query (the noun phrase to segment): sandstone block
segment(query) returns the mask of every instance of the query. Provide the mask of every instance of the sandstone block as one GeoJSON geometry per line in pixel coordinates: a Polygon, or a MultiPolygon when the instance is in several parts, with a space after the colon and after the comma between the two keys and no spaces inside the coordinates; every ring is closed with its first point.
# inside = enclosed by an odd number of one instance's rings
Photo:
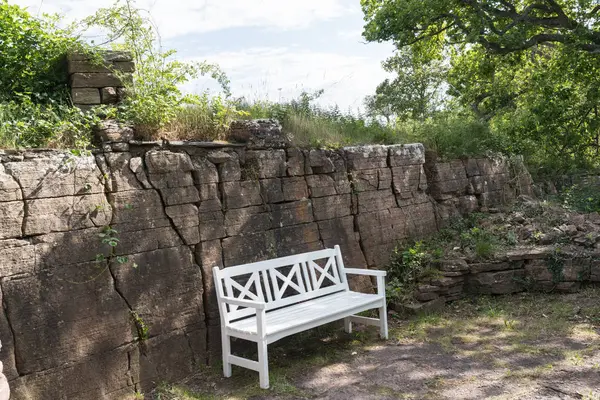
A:
{"type": "Polygon", "coordinates": [[[397,206],[395,197],[391,191],[392,190],[384,190],[380,191],[373,191],[358,193],[357,197],[358,199],[358,213],[368,213],[370,212],[394,208],[398,207],[397,206]]]}
{"type": "Polygon", "coordinates": [[[239,160],[236,156],[230,160],[224,163],[218,165],[219,179],[222,182],[227,182],[238,181],[242,179],[242,174],[240,165],[239,160]]]}
{"type": "Polygon", "coordinates": [[[525,270],[521,269],[508,271],[492,272],[479,273],[475,275],[469,276],[468,285],[468,289],[471,293],[486,294],[506,294],[518,292],[523,290],[523,279],[525,276],[525,270]]]}
{"type": "Polygon", "coordinates": [[[196,246],[195,253],[196,261],[200,266],[202,270],[203,279],[204,295],[203,299],[205,306],[206,316],[207,320],[219,320],[219,316],[218,303],[217,304],[212,270],[215,266],[223,269],[222,249],[220,240],[214,240],[210,241],[202,242],[196,246]]]}
{"type": "Polygon", "coordinates": [[[114,104],[118,102],[119,101],[119,97],[117,91],[115,87],[105,87],[101,89],[100,88],[100,92],[101,100],[102,104],[114,104]]]}
{"type": "Polygon", "coordinates": [[[203,288],[201,270],[194,262],[193,255],[189,248],[185,246],[179,246],[142,253],[129,256],[129,260],[137,264],[138,268],[131,268],[115,265],[110,268],[116,280],[116,286],[132,308],[149,328],[149,335],[154,336],[170,332],[177,329],[182,329],[190,325],[199,324],[203,325],[204,317],[202,296],[203,288]],[[139,284],[144,281],[144,285],[139,284]]]}
{"type": "Polygon", "coordinates": [[[287,169],[287,176],[300,176],[304,175],[305,162],[304,157],[302,151],[296,148],[290,148],[286,150],[287,154],[287,163],[286,161],[287,169]]]}
{"type": "Polygon", "coordinates": [[[222,183],[222,186],[224,205],[227,209],[247,207],[249,206],[262,204],[262,199],[260,185],[259,181],[242,181],[238,182],[226,182],[222,183]]]}
{"type": "Polygon", "coordinates": [[[197,188],[199,192],[200,198],[200,205],[199,209],[201,212],[214,211],[220,211],[222,208],[222,206],[219,194],[218,186],[215,182],[210,184],[206,184],[198,185],[197,188]]]}
{"type": "Polygon", "coordinates": [[[322,245],[319,239],[320,239],[318,226],[315,222],[306,224],[285,227],[273,230],[273,234],[277,257],[281,257],[311,251],[322,249],[322,245]]]}
{"type": "Polygon", "coordinates": [[[29,243],[28,241],[15,239],[9,239],[0,241],[0,260],[3,260],[0,264],[0,277],[7,277],[19,274],[30,274],[34,273],[36,257],[34,246],[29,243]]]}
{"type": "Polygon", "coordinates": [[[156,174],[178,172],[178,173],[185,172],[189,172],[195,169],[189,155],[186,153],[180,153],[168,151],[158,151],[152,150],[146,153],[145,159],[148,170],[151,174],[156,174]]]}
{"type": "Polygon", "coordinates": [[[266,206],[263,205],[259,206],[254,206],[236,209],[231,209],[225,212],[225,225],[228,236],[250,233],[267,230],[271,227],[271,219],[266,206]]]}
{"type": "Polygon", "coordinates": [[[412,165],[421,165],[425,163],[425,150],[423,145],[419,143],[414,144],[408,144],[388,146],[390,159],[390,166],[394,167],[412,165]]]}
{"type": "Polygon", "coordinates": [[[273,230],[246,235],[230,237],[222,240],[223,254],[223,260],[225,267],[253,262],[277,257],[277,249],[273,230]]]}
{"type": "Polygon", "coordinates": [[[199,228],[198,209],[195,205],[191,204],[183,204],[185,205],[167,206],[164,210],[175,226],[180,235],[184,240],[187,245],[196,244],[200,242],[199,228]]]}
{"type": "Polygon", "coordinates": [[[367,264],[361,249],[359,241],[360,237],[358,233],[354,231],[354,216],[348,216],[342,218],[320,221],[318,224],[321,238],[325,247],[332,248],[336,245],[340,245],[344,262],[347,267],[358,268],[365,268],[367,264]]]}
{"type": "MultiPolygon", "coordinates": [[[[502,271],[523,268],[523,262],[522,261],[518,262],[502,262],[480,263],[470,264],[469,266],[471,274],[477,274],[481,272],[485,272],[502,271]]],[[[528,275],[528,267],[529,266],[525,265],[525,270],[528,275]]]]}
{"type": "Polygon", "coordinates": [[[347,158],[349,170],[359,170],[370,169],[385,168],[387,167],[388,151],[388,147],[380,145],[372,145],[370,146],[364,146],[346,147],[343,149],[347,158]]]}
{"type": "Polygon", "coordinates": [[[194,182],[199,185],[210,184],[214,184],[219,182],[219,176],[217,168],[215,164],[206,159],[202,158],[203,159],[194,159],[193,162],[194,169],[193,172],[194,182]]]}
{"type": "Polygon", "coordinates": [[[24,216],[24,205],[23,201],[14,201],[10,202],[6,202],[0,203],[0,239],[13,238],[22,236],[22,224],[24,216]]]}
{"type": "Polygon", "coordinates": [[[55,232],[103,226],[110,224],[112,217],[112,209],[106,198],[103,194],[90,194],[92,195],[52,198],[47,198],[27,200],[28,214],[25,218],[24,231],[24,235],[34,235],[55,232]]]}
{"type": "Polygon", "coordinates": [[[0,163],[0,202],[6,202],[20,200],[22,199],[22,195],[20,187],[13,177],[6,173],[3,165],[0,163]]]}
{"type": "Polygon", "coordinates": [[[344,195],[340,195],[316,198],[312,199],[314,215],[316,221],[343,217],[351,214],[351,195],[346,194],[344,195]]]}
{"type": "Polygon", "coordinates": [[[258,150],[254,151],[246,151],[246,164],[244,168],[246,175],[246,179],[260,179],[281,177],[286,175],[286,155],[285,150],[258,150]]]}
{"type": "Polygon", "coordinates": [[[185,187],[181,187],[168,189],[160,189],[165,205],[169,206],[172,205],[179,205],[189,203],[195,203],[200,201],[200,197],[197,189],[193,186],[189,186],[185,187]]]}
{"type": "Polygon", "coordinates": [[[293,201],[305,199],[309,197],[308,191],[308,187],[306,181],[303,177],[292,177],[288,178],[283,178],[282,181],[283,201],[293,201]]]}
{"type": "Polygon", "coordinates": [[[336,186],[334,180],[331,176],[327,175],[310,175],[306,176],[306,180],[311,198],[320,197],[331,196],[337,194],[336,186]]]}
{"type": "Polygon", "coordinates": [[[121,124],[114,120],[104,120],[99,123],[94,129],[94,134],[104,142],[126,142],[133,139],[134,135],[132,127],[127,125],[121,124]]]}
{"type": "Polygon", "coordinates": [[[263,197],[267,203],[278,203],[284,201],[284,197],[281,179],[277,178],[272,178],[270,179],[261,179],[260,182],[262,194],[263,197]]]}
{"type": "Polygon", "coordinates": [[[75,88],[71,89],[72,102],[76,104],[93,105],[98,105],[102,103],[99,89],[95,88],[75,88]]]}
{"type": "Polygon", "coordinates": [[[51,268],[45,273],[21,279],[9,279],[2,282],[3,299],[15,334],[15,352],[19,361],[19,370],[22,375],[54,368],[69,362],[77,362],[98,353],[109,351],[133,340],[127,304],[117,293],[110,273],[106,272],[98,276],[99,265],[95,262],[79,264],[63,265],[51,268]]]}
{"type": "Polygon", "coordinates": [[[333,162],[329,156],[332,153],[325,150],[315,150],[317,149],[308,151],[308,164],[314,173],[321,174],[335,172],[335,167],[333,162]]]}
{"type": "Polygon", "coordinates": [[[296,202],[276,204],[271,205],[271,209],[272,227],[281,227],[306,223],[313,222],[313,212],[311,200],[304,199],[296,202]]]}
{"type": "Polygon", "coordinates": [[[25,199],[36,198],[71,196],[77,194],[91,194],[104,192],[104,178],[93,156],[75,157],[65,154],[57,154],[44,158],[35,158],[20,162],[11,162],[5,163],[5,170],[17,180],[22,188],[25,199]]]}
{"type": "Polygon", "coordinates": [[[212,212],[199,212],[200,230],[200,237],[201,241],[213,240],[215,239],[222,238],[226,236],[226,232],[224,224],[224,214],[220,211],[216,211],[212,212]]]}
{"type": "Polygon", "coordinates": [[[394,193],[400,194],[408,197],[412,197],[412,192],[417,192],[420,188],[421,180],[426,179],[424,174],[420,165],[409,165],[392,168],[393,184],[394,193]]]}
{"type": "Polygon", "coordinates": [[[119,78],[115,74],[111,73],[73,73],[70,77],[70,86],[73,88],[101,88],[110,86],[113,87],[118,86],[122,88],[123,84],[119,78]]]}

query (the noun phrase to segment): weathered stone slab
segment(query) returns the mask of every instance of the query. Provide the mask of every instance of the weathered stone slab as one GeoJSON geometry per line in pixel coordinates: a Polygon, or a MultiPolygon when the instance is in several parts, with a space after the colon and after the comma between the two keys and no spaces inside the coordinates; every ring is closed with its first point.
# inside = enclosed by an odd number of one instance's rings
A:
{"type": "Polygon", "coordinates": [[[60,232],[32,237],[32,243],[35,247],[36,261],[37,268],[50,267],[78,263],[82,263],[95,260],[98,254],[108,254],[108,246],[102,243],[99,234],[103,231],[99,228],[89,228],[76,231],[60,232]]]}
{"type": "Polygon", "coordinates": [[[227,182],[238,181],[242,179],[242,174],[239,159],[237,156],[233,156],[232,159],[224,163],[218,165],[219,179],[222,182],[227,182]]]}
{"type": "Polygon", "coordinates": [[[34,273],[36,257],[34,247],[28,241],[15,239],[9,239],[0,241],[0,277],[5,277],[20,274],[30,274],[34,273]]]}
{"type": "Polygon", "coordinates": [[[523,290],[523,279],[525,276],[525,270],[521,269],[516,270],[495,272],[487,272],[469,276],[468,283],[468,289],[470,293],[487,294],[506,294],[518,292],[523,290]]]}
{"type": "Polygon", "coordinates": [[[112,87],[123,87],[123,84],[119,78],[115,74],[111,73],[73,73],[70,77],[70,86],[73,88],[99,88],[111,86],[112,87]]]}
{"type": "Polygon", "coordinates": [[[100,89],[101,100],[102,104],[113,104],[118,102],[119,100],[119,93],[116,87],[105,87],[100,89]]]}
{"type": "Polygon", "coordinates": [[[325,247],[332,248],[336,245],[340,245],[345,265],[350,268],[365,268],[367,264],[359,243],[360,236],[354,229],[354,216],[350,216],[341,218],[322,221],[318,223],[320,235],[325,247]]]}
{"type": "Polygon", "coordinates": [[[204,316],[202,297],[203,288],[201,270],[194,262],[193,254],[187,246],[178,246],[129,256],[129,261],[137,264],[137,268],[115,265],[111,266],[111,270],[116,280],[116,286],[120,293],[126,298],[128,303],[148,327],[148,333],[151,337],[196,324],[203,324],[204,316]]]}
{"type": "Polygon", "coordinates": [[[382,268],[388,264],[390,255],[398,240],[406,237],[406,224],[405,217],[400,209],[392,209],[360,214],[356,216],[356,224],[358,228],[363,246],[365,258],[369,266],[382,268]]]}
{"type": "Polygon", "coordinates": [[[296,148],[290,148],[286,150],[287,154],[287,176],[300,176],[304,175],[305,169],[305,161],[304,156],[301,150],[296,148]]]}
{"type": "Polygon", "coordinates": [[[20,374],[26,374],[54,368],[69,362],[79,361],[98,353],[111,350],[133,340],[128,306],[115,290],[111,274],[102,270],[96,262],[79,264],[63,265],[51,268],[37,275],[20,279],[3,279],[2,284],[3,298],[15,337],[15,349],[20,374]]]}
{"type": "Polygon", "coordinates": [[[71,92],[72,99],[74,104],[98,105],[101,103],[100,91],[96,88],[73,88],[71,92]]]}
{"type": "Polygon", "coordinates": [[[129,166],[130,170],[134,173],[137,179],[141,184],[143,188],[147,189],[152,188],[152,186],[149,181],[145,172],[142,157],[132,157],[129,162],[129,166]]]}
{"type": "MultiPolygon", "coordinates": [[[[523,261],[514,261],[512,262],[500,262],[480,263],[470,264],[469,266],[471,274],[477,274],[483,272],[503,271],[508,270],[523,268],[523,261]]],[[[528,275],[528,265],[525,265],[525,270],[528,275]]]]}
{"type": "Polygon", "coordinates": [[[118,224],[129,224],[134,225],[139,229],[155,227],[151,221],[166,218],[166,216],[160,196],[156,190],[151,189],[147,190],[138,190],[118,192],[109,194],[108,198],[113,210],[114,218],[113,223],[118,224]]]}
{"type": "Polygon", "coordinates": [[[0,239],[13,238],[22,236],[22,223],[24,216],[24,205],[23,201],[14,201],[10,202],[4,202],[0,203],[0,239]]]}
{"type": "Polygon", "coordinates": [[[334,172],[336,170],[333,162],[330,157],[332,153],[329,151],[316,149],[308,151],[308,158],[307,162],[313,173],[319,174],[330,173],[334,172]]]}
{"type": "Polygon", "coordinates": [[[421,165],[425,163],[425,150],[422,144],[419,143],[415,144],[408,144],[387,146],[389,150],[390,166],[395,167],[413,165],[421,165]]]}
{"type": "Polygon", "coordinates": [[[468,196],[463,196],[459,197],[459,202],[458,206],[460,214],[466,215],[475,212],[479,209],[479,202],[476,196],[470,195],[466,195],[468,196]]]}
{"type": "MultiPolygon", "coordinates": [[[[195,355],[191,347],[186,333],[182,331],[176,331],[171,333],[151,338],[145,343],[145,349],[144,354],[139,356],[139,382],[138,386],[140,391],[149,391],[155,388],[159,382],[163,381],[170,382],[175,382],[188,377],[193,374],[196,368],[195,361],[195,355]]],[[[201,331],[206,338],[206,330],[202,328],[201,331]]],[[[205,360],[206,351],[204,351],[203,359],[200,363],[205,360]]],[[[198,335],[195,331],[193,335],[198,335]]]]}
{"type": "Polygon", "coordinates": [[[383,168],[387,168],[388,151],[388,147],[380,145],[374,145],[370,146],[365,146],[345,147],[344,150],[347,160],[349,170],[359,170],[383,168]]]}
{"type": "Polygon", "coordinates": [[[306,176],[306,180],[311,198],[320,197],[331,196],[337,194],[336,186],[334,180],[331,176],[327,175],[310,175],[306,176]]]}
{"type": "Polygon", "coordinates": [[[24,235],[34,235],[47,233],[64,231],[109,225],[112,218],[112,208],[103,194],[90,194],[92,195],[62,197],[56,198],[47,198],[28,200],[27,205],[28,214],[25,218],[24,231],[24,235]]]}
{"type": "Polygon", "coordinates": [[[394,193],[400,194],[404,197],[412,197],[412,193],[418,191],[423,180],[427,180],[423,172],[422,174],[422,165],[409,165],[392,168],[393,184],[394,193]]]}
{"type": "Polygon", "coordinates": [[[36,158],[21,162],[11,162],[5,163],[6,172],[12,175],[19,183],[26,199],[52,197],[71,196],[77,194],[91,194],[104,192],[104,178],[95,161],[94,156],[78,157],[65,154],[50,156],[46,158],[36,158]]]}
{"type": "Polygon", "coordinates": [[[218,302],[216,300],[216,296],[212,269],[215,267],[223,268],[222,249],[220,240],[213,240],[211,241],[202,242],[196,246],[195,253],[196,261],[200,266],[202,270],[204,291],[203,298],[207,320],[219,320],[218,302]]]}
{"type": "Polygon", "coordinates": [[[392,176],[390,168],[381,168],[379,169],[354,171],[352,174],[352,186],[356,192],[382,190],[389,189],[392,182],[392,176]]]}
{"type": "Polygon", "coordinates": [[[261,192],[260,183],[257,181],[240,181],[238,182],[226,182],[222,183],[222,188],[224,205],[227,209],[247,207],[254,205],[259,205],[263,203],[261,192]]]}
{"type": "Polygon", "coordinates": [[[555,251],[555,247],[552,244],[547,246],[523,247],[510,250],[506,252],[506,256],[509,260],[513,261],[518,260],[528,260],[541,259],[545,258],[550,255],[555,251]]]}
{"type": "Polygon", "coordinates": [[[172,221],[180,235],[184,240],[187,245],[192,245],[200,242],[199,227],[198,208],[192,204],[183,204],[185,205],[170,206],[166,207],[165,211],[167,215],[172,221]]]}
{"type": "Polygon", "coordinates": [[[285,150],[279,149],[278,150],[273,149],[267,150],[246,151],[246,162],[244,169],[246,175],[246,179],[260,179],[281,177],[286,175],[286,155],[285,150]]]}
{"type": "Polygon", "coordinates": [[[267,203],[278,203],[284,201],[284,197],[281,179],[279,178],[272,178],[270,179],[261,179],[260,182],[262,194],[263,197],[267,203]]]}
{"type": "Polygon", "coordinates": [[[322,248],[320,240],[318,225],[315,223],[305,224],[286,227],[273,230],[273,234],[277,257],[286,256],[305,252],[318,250],[322,248]]]}
{"type": "MultiPolygon", "coordinates": [[[[103,155],[97,155],[96,158],[100,166],[105,172],[107,177],[106,184],[109,191],[113,192],[131,190],[138,190],[144,188],[142,184],[131,167],[131,155],[128,153],[120,153],[107,153],[103,155]]],[[[145,173],[142,165],[137,165],[136,171],[139,173],[141,178],[147,180],[145,173]]],[[[141,160],[139,157],[133,164],[140,164],[141,160]]]]}
{"type": "Polygon", "coordinates": [[[145,159],[148,170],[151,174],[156,174],[178,172],[189,172],[195,169],[189,155],[186,153],[182,153],[160,150],[161,151],[151,150],[146,153],[145,159]]]}
{"type": "Polygon", "coordinates": [[[131,349],[135,345],[131,345],[93,356],[80,362],[66,365],[42,372],[23,376],[10,382],[11,394],[13,399],[23,399],[30,400],[39,399],[50,400],[73,399],[88,399],[119,400],[135,394],[134,378],[137,382],[138,368],[131,369],[129,351],[137,353],[137,349],[131,349]]]}
{"type": "Polygon", "coordinates": [[[218,211],[222,209],[222,205],[219,194],[218,185],[217,183],[213,183],[207,184],[198,185],[197,188],[199,192],[200,198],[200,205],[199,209],[201,212],[214,211],[218,211]]]}
{"type": "Polygon", "coordinates": [[[222,240],[223,254],[223,260],[225,267],[253,262],[277,257],[277,249],[273,230],[240,236],[229,237],[222,240]]]}
{"type": "Polygon", "coordinates": [[[312,198],[314,216],[316,221],[336,218],[340,218],[346,216],[351,215],[351,195],[346,194],[344,195],[340,195],[316,198],[312,198]]]}
{"type": "Polygon", "coordinates": [[[0,163],[0,202],[7,202],[14,201],[22,199],[22,195],[20,187],[13,177],[6,173],[3,165],[0,163]]]}
{"type": "Polygon", "coordinates": [[[271,205],[271,210],[272,228],[281,227],[306,223],[313,222],[313,212],[311,200],[306,199],[294,202],[277,204],[271,205]]]}
{"type": "Polygon", "coordinates": [[[199,212],[200,229],[200,237],[201,241],[212,240],[222,238],[226,236],[226,231],[224,223],[224,217],[223,212],[219,211],[215,211],[211,212],[199,212]]]}
{"type": "Polygon", "coordinates": [[[358,193],[357,197],[358,201],[358,213],[368,213],[370,212],[395,208],[397,207],[396,200],[391,190],[383,190],[381,191],[371,191],[358,193]]]}
{"type": "Polygon", "coordinates": [[[200,201],[200,197],[197,189],[193,186],[185,186],[187,187],[182,187],[167,189],[161,189],[161,194],[164,201],[165,205],[169,206],[172,205],[179,205],[189,203],[195,203],[200,201]]]}
{"type": "MultiPolygon", "coordinates": [[[[219,182],[219,176],[217,168],[215,164],[204,158],[194,159],[193,162],[194,170],[192,171],[194,179],[194,181],[197,185],[214,184],[219,182]]],[[[227,161],[231,160],[231,155],[227,161]]]]}
{"type": "Polygon", "coordinates": [[[148,229],[140,230],[127,224],[113,225],[113,228],[118,231],[119,243],[115,250],[117,255],[126,255],[157,250],[157,249],[168,248],[179,246],[184,244],[176,231],[172,228],[167,218],[156,220],[151,222],[158,227],[148,229]]]}
{"type": "Polygon", "coordinates": [[[283,201],[292,201],[301,200],[309,197],[308,188],[306,181],[304,177],[292,177],[288,178],[283,178],[282,181],[283,201]]]}
{"type": "Polygon", "coordinates": [[[271,219],[266,206],[262,205],[236,209],[232,209],[225,212],[225,224],[227,235],[231,236],[262,231],[269,229],[271,226],[271,219]]]}

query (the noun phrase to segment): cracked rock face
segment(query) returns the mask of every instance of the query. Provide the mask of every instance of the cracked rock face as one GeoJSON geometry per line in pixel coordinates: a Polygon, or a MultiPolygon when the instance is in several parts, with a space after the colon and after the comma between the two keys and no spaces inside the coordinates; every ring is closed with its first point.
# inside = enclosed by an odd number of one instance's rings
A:
{"type": "MultiPolygon", "coordinates": [[[[496,203],[504,191],[512,191],[504,165],[483,159],[443,163],[425,162],[423,145],[363,146],[337,150],[302,150],[290,147],[277,123],[257,120],[238,129],[250,135],[248,149],[202,149],[179,146],[178,151],[155,147],[126,147],[82,158],[58,151],[0,154],[0,295],[5,306],[0,315],[1,359],[14,399],[116,398],[151,389],[156,382],[181,379],[193,372],[194,366],[220,357],[219,321],[211,272],[214,266],[224,267],[341,245],[346,267],[383,268],[397,240],[433,233],[443,218],[496,203]]],[[[449,270],[440,283],[449,297],[465,284],[462,278],[451,275],[460,271],[449,270]]],[[[370,279],[353,278],[350,284],[356,290],[373,291],[370,279]]],[[[501,275],[482,276],[477,283],[483,289],[501,275]]],[[[431,290],[422,299],[435,300],[441,296],[431,290]]]]}

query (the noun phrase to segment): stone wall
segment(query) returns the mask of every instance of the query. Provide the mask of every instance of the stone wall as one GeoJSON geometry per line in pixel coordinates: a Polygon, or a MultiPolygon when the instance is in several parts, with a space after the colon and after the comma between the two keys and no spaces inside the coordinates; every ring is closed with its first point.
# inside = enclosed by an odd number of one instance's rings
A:
{"type": "MultiPolygon", "coordinates": [[[[183,378],[220,351],[218,319],[210,269],[216,265],[232,265],[340,245],[348,267],[383,268],[396,241],[411,236],[420,236],[435,232],[446,217],[496,205],[515,196],[517,188],[505,163],[484,159],[440,163],[426,159],[422,144],[354,147],[334,151],[298,149],[281,145],[264,149],[255,143],[245,146],[193,143],[144,143],[132,141],[106,144],[101,152],[81,157],[58,151],[0,151],[0,285],[3,308],[0,317],[1,358],[15,399],[114,399],[152,388],[158,382],[183,378]],[[119,232],[113,254],[101,235],[109,225],[119,232]]],[[[373,290],[369,280],[351,282],[357,290],[373,290]]]]}
{"type": "Polygon", "coordinates": [[[134,71],[134,64],[131,53],[111,51],[103,53],[103,61],[91,59],[90,56],[83,54],[70,54],[67,59],[67,69],[71,91],[71,97],[74,105],[84,110],[87,110],[94,106],[102,104],[116,104],[123,98],[123,85],[121,77],[134,71]]]}

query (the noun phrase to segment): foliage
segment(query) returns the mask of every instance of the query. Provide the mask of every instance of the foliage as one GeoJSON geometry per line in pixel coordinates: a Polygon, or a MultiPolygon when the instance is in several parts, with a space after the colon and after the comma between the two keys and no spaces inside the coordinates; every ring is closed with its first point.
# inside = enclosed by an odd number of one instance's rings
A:
{"type": "Polygon", "coordinates": [[[18,6],[9,4],[7,0],[0,0],[0,64],[2,71],[0,78],[0,101],[10,101],[19,100],[23,97],[29,97],[32,102],[37,103],[52,99],[59,101],[65,100],[67,93],[67,83],[63,68],[63,63],[67,52],[75,47],[77,43],[68,30],[60,29],[57,25],[57,18],[45,15],[40,18],[34,18],[24,9],[18,6]]]}
{"type": "Polygon", "coordinates": [[[392,40],[401,47],[422,42],[439,45],[459,43],[478,44],[491,53],[500,55],[532,48],[541,45],[562,44],[577,51],[595,53],[600,51],[600,7],[595,0],[541,0],[537,2],[526,0],[491,0],[475,1],[453,0],[361,0],[366,22],[365,37],[371,41],[392,40]]]}
{"type": "Polygon", "coordinates": [[[17,99],[5,102],[0,102],[0,147],[39,147],[43,146],[67,148],[85,148],[91,140],[90,130],[99,120],[95,114],[83,112],[77,108],[73,108],[68,104],[53,99],[49,99],[42,103],[34,103],[29,96],[22,96],[17,99]]]}
{"type": "Polygon", "coordinates": [[[387,79],[377,86],[375,96],[368,96],[365,101],[368,115],[372,117],[384,117],[388,124],[393,124],[398,120],[405,120],[410,119],[418,121],[422,121],[433,114],[440,107],[440,89],[444,81],[445,71],[441,61],[436,59],[424,61],[410,48],[404,48],[398,50],[394,55],[383,63],[383,69],[387,72],[396,74],[394,79],[387,79]]]}
{"type": "Polygon", "coordinates": [[[510,154],[521,154],[538,175],[555,175],[586,169],[600,162],[600,116],[597,105],[600,100],[600,6],[592,0],[565,1],[543,0],[538,2],[510,0],[506,1],[412,0],[362,0],[366,23],[364,35],[370,41],[392,40],[401,52],[410,51],[425,69],[434,61],[441,58],[449,60],[447,79],[448,96],[443,106],[454,113],[469,109],[482,124],[489,125],[490,135],[503,143],[503,152],[510,154]]]}
{"type": "Polygon", "coordinates": [[[120,108],[119,118],[136,125],[138,133],[150,137],[174,119],[181,113],[185,113],[184,107],[187,103],[206,108],[207,95],[184,95],[179,87],[184,83],[199,76],[209,75],[219,83],[226,97],[230,96],[229,80],[218,66],[204,62],[183,62],[173,59],[175,51],[162,49],[157,32],[149,17],[143,10],[136,8],[134,0],[118,0],[112,7],[99,9],[95,14],[84,20],[87,28],[99,27],[106,31],[108,41],[116,49],[132,52],[136,68],[131,77],[123,76],[126,89],[126,96],[120,108]]]}
{"type": "Polygon", "coordinates": [[[560,194],[560,199],[564,208],[573,211],[588,213],[595,212],[600,212],[600,190],[596,185],[576,184],[562,190],[560,194]]]}

